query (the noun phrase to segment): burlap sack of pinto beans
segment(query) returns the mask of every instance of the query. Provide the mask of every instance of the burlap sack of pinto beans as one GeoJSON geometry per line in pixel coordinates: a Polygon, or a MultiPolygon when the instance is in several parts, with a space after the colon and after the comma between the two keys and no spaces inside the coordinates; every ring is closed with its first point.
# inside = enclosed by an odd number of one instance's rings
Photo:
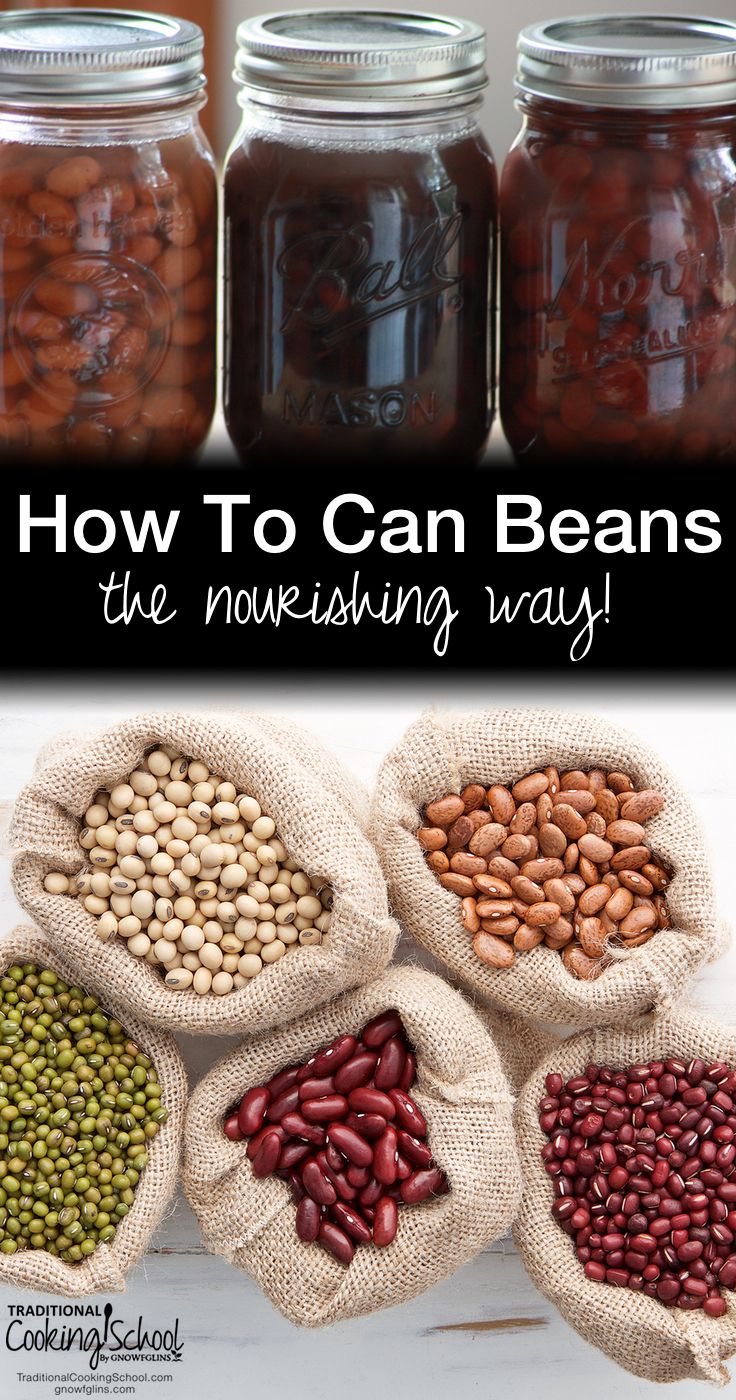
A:
{"type": "MultiPolygon", "coordinates": [[[[683,1311],[637,1292],[588,1279],[574,1253],[574,1243],[552,1217],[553,1190],[540,1153],[548,1140],[539,1123],[539,1102],[546,1095],[545,1076],[557,1071],[566,1081],[592,1063],[620,1069],[668,1057],[704,1058],[736,1065],[736,1031],[684,1006],[668,1014],[644,1018],[630,1025],[581,1032],[551,1048],[531,1070],[516,1104],[515,1117],[524,1184],[522,1202],[513,1227],[514,1240],[534,1284],[551,1300],[576,1332],[628,1371],[651,1381],[667,1383],[685,1379],[701,1379],[723,1385],[730,1379],[723,1362],[736,1353],[736,1294],[724,1289],[722,1295],[729,1306],[725,1316],[712,1319],[701,1310],[683,1311]]],[[[532,1065],[536,1045],[527,1039],[526,1046],[532,1065]]]]}
{"type": "Polygon", "coordinates": [[[40,753],[33,779],[19,795],[5,843],[14,851],[13,880],[19,902],[84,976],[97,975],[132,1011],[151,1023],[173,1030],[207,1034],[254,1033],[285,1022],[378,973],[391,958],[400,931],[388,912],[386,887],[376,855],[366,836],[368,801],[360,785],[313,736],[284,720],[244,711],[205,714],[166,713],[137,715],[95,735],[63,735],[40,753]],[[95,934],[96,919],[73,897],[46,893],[43,882],[48,871],[73,873],[86,866],[86,853],[78,846],[81,818],[97,792],[126,779],[147,752],[159,744],[171,745],[255,797],[273,820],[292,857],[334,889],[331,929],[320,946],[296,949],[252,979],[248,986],[220,997],[166,987],[160,970],[131,954],[121,938],[105,944],[95,934]]]}
{"type": "Polygon", "coordinates": [[[489,710],[457,715],[426,714],[410,728],[381,765],[374,801],[372,831],[387,879],[392,910],[414,938],[435,956],[462,986],[516,1013],[558,1024],[595,1025],[673,1005],[699,965],[720,955],[727,940],[727,931],[717,918],[711,872],[699,823],[689,799],[653,750],[631,733],[597,716],[547,710],[489,710]],[[672,925],[638,948],[612,950],[610,963],[596,981],[579,981],[568,971],[559,953],[543,945],[517,956],[514,966],[504,970],[489,968],[476,955],[461,921],[460,897],[444,889],[427,864],[416,835],[426,803],[473,783],[510,785],[530,773],[551,765],[564,770],[601,768],[626,772],[639,788],[657,789],[665,798],[661,812],[646,823],[647,844],[673,875],[666,894],[672,925]]]}
{"type": "MultiPolygon", "coordinates": [[[[134,1201],[110,1243],[101,1243],[83,1262],[69,1263],[40,1249],[21,1250],[12,1255],[0,1254],[0,1285],[58,1295],[68,1299],[125,1290],[127,1273],[142,1259],[159,1224],[169,1210],[178,1181],[185,1109],[189,1089],[182,1059],[174,1040],[166,1033],[141,1023],[115,998],[102,975],[82,979],[83,989],[99,998],[101,1009],[117,1018],[152,1061],[162,1089],[161,1099],[170,1117],[147,1147],[149,1161],[136,1188],[134,1201]]],[[[70,960],[39,931],[22,925],[0,939],[0,976],[12,965],[30,963],[55,972],[71,986],[79,985],[78,974],[70,960]]]]}
{"type": "Polygon", "coordinates": [[[449,1275],[508,1229],[518,1206],[521,1185],[512,1122],[512,1100],[493,1040],[463,997],[434,975],[414,967],[389,968],[380,978],[290,1025],[234,1049],[199,1083],[190,1103],[185,1132],[184,1190],[199,1221],[206,1246],[248,1272],[287,1319],[301,1326],[318,1327],[408,1301],[449,1275]],[[301,1243],[295,1232],[295,1207],[287,1183],[275,1178],[255,1179],[244,1142],[231,1143],[222,1132],[225,1113],[251,1088],[265,1082],[282,1067],[305,1060],[343,1033],[357,1034],[369,1020],[388,1009],[397,1009],[417,1056],[417,1079],[412,1093],[428,1122],[428,1141],[436,1162],[449,1179],[449,1194],[399,1209],[398,1235],[389,1247],[360,1246],[347,1269],[318,1245],[301,1243]]]}

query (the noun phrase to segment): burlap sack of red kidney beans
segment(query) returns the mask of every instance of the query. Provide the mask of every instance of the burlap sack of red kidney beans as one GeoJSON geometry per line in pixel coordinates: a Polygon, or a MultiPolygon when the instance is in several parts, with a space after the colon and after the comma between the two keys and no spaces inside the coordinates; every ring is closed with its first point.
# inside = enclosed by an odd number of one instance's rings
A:
{"type": "Polygon", "coordinates": [[[389,916],[385,881],[366,833],[368,802],[361,786],[313,736],[283,719],[236,709],[208,714],[154,713],[132,717],[100,733],[63,735],[40,753],[33,779],[18,796],[6,841],[14,852],[13,879],[18,901],[84,975],[99,975],[131,1011],[153,1024],[172,1030],[211,1034],[254,1033],[283,1022],[377,974],[390,961],[400,930],[389,916]],[[161,744],[172,746],[185,757],[199,760],[261,801],[293,857],[331,886],[334,895],[330,933],[319,947],[301,948],[268,967],[246,987],[224,996],[198,996],[194,990],[174,991],[165,985],[160,969],[131,954],[120,937],[104,943],[95,934],[96,919],[74,897],[46,892],[43,879],[49,871],[76,872],[87,864],[78,840],[84,814],[97,792],[127,779],[147,752],[161,744]]]}
{"type": "MultiPolygon", "coordinates": [[[[565,1232],[553,1215],[554,1179],[547,1172],[542,1154],[551,1140],[540,1124],[540,1104],[550,1101],[548,1075],[559,1075],[564,1084],[586,1073],[588,1065],[623,1070],[672,1059],[687,1065],[695,1059],[736,1068],[736,1030],[682,1006],[674,1011],[613,1028],[586,1030],[552,1046],[549,1040],[543,1058],[537,1058],[543,1040],[529,1035],[523,1022],[509,1023],[499,1034],[509,1044],[509,1028],[517,1033],[512,1065],[518,1071],[526,1054],[528,1078],[519,1095],[514,1115],[524,1183],[522,1202],[513,1229],[516,1245],[535,1285],[555,1304],[570,1325],[585,1339],[631,1373],[652,1381],[668,1383],[684,1379],[702,1379],[723,1385],[730,1379],[723,1362],[736,1353],[736,1295],[729,1286],[720,1291],[727,1308],[723,1316],[708,1316],[698,1298],[692,1311],[669,1305],[638,1290],[588,1277],[576,1254],[576,1239],[565,1232]]],[[[678,1184],[679,1200],[669,1199],[654,1208],[672,1214],[679,1204],[685,1212],[696,1209],[678,1184]]],[[[668,1235],[669,1219],[656,1219],[658,1242],[668,1235]]],[[[650,1250],[653,1243],[646,1233],[636,1237],[650,1250]]],[[[659,1193],[671,1196],[671,1177],[659,1193]]],[[[692,1239],[701,1231],[686,1229],[681,1232],[692,1239]]],[[[698,1134],[701,1144],[713,1134],[698,1134]]],[[[595,1147],[595,1137],[586,1145],[595,1147]]]]}
{"type": "Polygon", "coordinates": [[[716,914],[712,878],[699,823],[689,799],[653,750],[631,733],[595,715],[516,709],[443,715],[430,711],[413,724],[381,765],[374,801],[372,831],[387,879],[392,910],[414,938],[431,952],[463,987],[519,1014],[555,1023],[582,1026],[604,1024],[674,1004],[699,965],[720,955],[728,935],[716,914]],[[612,947],[607,967],[595,981],[579,980],[568,971],[559,953],[543,944],[518,956],[510,968],[489,967],[480,960],[461,921],[461,897],[443,887],[428,865],[416,835],[427,804],[449,793],[459,793],[469,784],[511,784],[552,764],[559,770],[621,770],[640,788],[654,789],[664,797],[663,809],[646,824],[647,841],[673,877],[665,893],[672,927],[658,931],[643,947],[612,947]]]}
{"type": "Polygon", "coordinates": [[[378,979],[278,1031],[252,1039],[227,1054],[197,1086],[189,1106],[185,1134],[184,1187],[208,1248],[249,1273],[288,1320],[303,1326],[316,1327],[406,1302],[450,1274],[507,1230],[518,1206],[521,1186],[512,1121],[512,1100],[493,1041],[465,998],[428,972],[408,967],[389,969],[378,979]],[[385,1248],[369,1242],[357,1248],[347,1267],[316,1243],[304,1244],[295,1231],[296,1209],[288,1183],[271,1175],[257,1179],[245,1143],[229,1141],[222,1128],[228,1113],[248,1090],[261,1085],[286,1066],[302,1063],[346,1032],[356,1037],[368,1022],[388,1010],[397,1010],[417,1057],[417,1078],[411,1092],[427,1122],[427,1142],[450,1190],[399,1209],[396,1237],[385,1248]]]}

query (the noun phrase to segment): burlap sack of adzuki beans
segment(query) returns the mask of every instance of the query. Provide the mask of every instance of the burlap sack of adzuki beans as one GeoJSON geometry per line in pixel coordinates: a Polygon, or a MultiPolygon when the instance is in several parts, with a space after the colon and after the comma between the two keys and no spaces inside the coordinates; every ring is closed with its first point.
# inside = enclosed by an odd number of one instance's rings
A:
{"type": "Polygon", "coordinates": [[[599,1025],[673,1004],[698,966],[721,953],[728,934],[716,916],[712,878],[699,823],[689,799],[653,750],[631,733],[595,715],[538,710],[509,709],[450,715],[428,712],[410,728],[381,765],[374,801],[372,831],[388,882],[392,909],[412,936],[429,950],[466,989],[499,1003],[512,1012],[558,1024],[599,1025]],[[459,897],[445,890],[429,868],[415,835],[427,802],[476,782],[510,784],[549,764],[564,770],[601,768],[626,772],[638,788],[658,789],[665,797],[663,811],[646,823],[647,840],[659,860],[674,872],[666,894],[673,926],[634,950],[615,949],[610,965],[596,981],[578,981],[567,969],[559,953],[543,945],[518,956],[510,970],[494,970],[478,960],[461,922],[459,897]]]}
{"type": "Polygon", "coordinates": [[[206,713],[139,714],[95,735],[63,735],[40,754],[35,775],[18,797],[6,841],[14,852],[13,881],[21,904],[84,976],[95,972],[131,1009],[151,1023],[173,1030],[210,1034],[253,1033],[288,1020],[377,974],[390,960],[400,931],[388,912],[386,886],[376,855],[365,834],[368,804],[363,788],[312,735],[281,719],[244,711],[206,713]],[[324,880],[334,891],[332,925],[322,945],[297,949],[267,967],[245,987],[223,996],[167,988],[160,970],[129,953],[122,938],[104,944],[95,934],[95,919],[75,897],[47,894],[42,883],[48,871],[74,872],[85,866],[85,855],[78,843],[80,820],[97,792],[127,778],[148,751],[160,744],[172,746],[185,757],[194,758],[257,799],[273,821],[290,854],[311,875],[324,880]]]}
{"type": "Polygon", "coordinates": [[[512,1100],[493,1041],[465,999],[432,973],[406,966],[397,968],[297,1022],[233,1050],[199,1083],[190,1103],[185,1131],[184,1187],[208,1247],[248,1272],[287,1318],[298,1325],[316,1327],[408,1301],[447,1276],[507,1230],[518,1206],[520,1182],[512,1122],[512,1100]],[[388,1009],[397,1009],[417,1054],[417,1079],[412,1092],[428,1122],[428,1143],[450,1183],[450,1193],[400,1210],[397,1237],[389,1247],[360,1246],[347,1269],[319,1246],[302,1244],[295,1232],[295,1209],[288,1184],[277,1178],[255,1179],[244,1144],[227,1141],[222,1130],[225,1113],[243,1094],[289,1064],[302,1061],[343,1033],[357,1034],[370,1019],[388,1009]]]}
{"type": "Polygon", "coordinates": [[[584,1031],[557,1045],[534,1067],[518,1098],[515,1116],[524,1183],[522,1203],[513,1227],[514,1239],[534,1283],[550,1299],[579,1334],[627,1370],[646,1379],[665,1383],[685,1379],[705,1379],[722,1385],[730,1379],[722,1361],[736,1353],[736,1293],[723,1289],[729,1312],[715,1320],[699,1310],[683,1311],[638,1293],[589,1280],[575,1256],[572,1242],[551,1215],[552,1189],[540,1155],[547,1139],[539,1124],[539,1103],[545,1094],[545,1075],[558,1071],[565,1081],[592,1063],[620,1069],[665,1057],[708,1058],[736,1065],[736,1029],[683,1007],[662,1016],[647,1017],[627,1027],[584,1031]]]}
{"type": "Polygon", "coordinates": [[[0,976],[13,964],[33,963],[40,968],[53,970],[65,981],[98,997],[102,1010],[116,1017],[153,1063],[161,1086],[161,1100],[170,1117],[147,1146],[149,1160],[136,1188],[134,1204],[118,1226],[112,1242],[100,1244],[83,1262],[71,1264],[42,1250],[29,1249],[10,1255],[0,1254],[0,1285],[73,1298],[125,1290],[126,1275],[142,1259],[154,1233],[170,1207],[178,1179],[188,1085],[183,1060],[171,1035],[141,1023],[109,992],[103,976],[78,979],[77,971],[62,951],[37,930],[21,925],[0,938],[0,976]]]}

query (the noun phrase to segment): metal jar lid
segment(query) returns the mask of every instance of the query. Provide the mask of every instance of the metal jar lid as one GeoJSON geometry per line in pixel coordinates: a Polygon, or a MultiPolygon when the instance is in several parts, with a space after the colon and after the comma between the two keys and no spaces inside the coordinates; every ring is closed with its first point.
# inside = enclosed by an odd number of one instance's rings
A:
{"type": "Polygon", "coordinates": [[[327,106],[340,110],[401,109],[442,105],[478,92],[486,85],[484,30],[473,22],[431,13],[374,10],[306,9],[257,16],[239,25],[235,79],[260,101],[311,107],[327,106]]]}
{"type": "Polygon", "coordinates": [[[519,63],[516,85],[524,93],[595,107],[662,109],[720,106],[736,103],[736,22],[695,16],[635,14],[572,17],[535,24],[523,29],[519,37],[519,63]]]}
{"type": "Polygon", "coordinates": [[[136,11],[62,8],[38,10],[13,10],[0,15],[0,103],[14,107],[134,104],[164,102],[200,91],[203,87],[203,33],[196,24],[163,15],[136,11]]]}

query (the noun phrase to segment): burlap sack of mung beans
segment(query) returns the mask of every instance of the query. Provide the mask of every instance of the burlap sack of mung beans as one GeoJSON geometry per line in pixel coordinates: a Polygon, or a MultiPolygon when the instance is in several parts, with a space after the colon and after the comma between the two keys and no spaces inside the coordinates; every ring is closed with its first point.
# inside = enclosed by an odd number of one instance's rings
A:
{"type": "Polygon", "coordinates": [[[34,777],[18,797],[6,841],[15,852],[12,877],[20,903],[84,976],[96,972],[129,1007],[152,1024],[190,1033],[249,1034],[290,1020],[306,1010],[377,974],[391,960],[399,929],[389,916],[385,883],[376,855],[365,834],[369,804],[361,786],[311,735],[285,720],[245,711],[141,714],[92,735],[64,735],[41,753],[34,777]],[[48,871],[75,872],[86,865],[86,854],[78,844],[81,818],[97,792],[126,779],[147,752],[160,744],[175,747],[183,756],[204,761],[210,769],[256,798],[273,821],[290,854],[310,874],[326,881],[334,891],[332,925],[321,946],[298,948],[259,973],[246,987],[222,996],[166,987],[161,971],[131,954],[121,938],[105,944],[94,934],[96,920],[75,897],[47,894],[42,883],[48,871]]]}
{"type": "Polygon", "coordinates": [[[408,966],[390,969],[376,980],[280,1030],[243,1045],[226,1055],[197,1087],[190,1104],[185,1131],[184,1187],[208,1248],[249,1273],[290,1322],[314,1328],[408,1301],[450,1274],[508,1229],[519,1202],[520,1182],[512,1122],[512,1100],[493,1041],[465,999],[432,973],[408,966]],[[449,1194],[400,1209],[397,1237],[389,1247],[360,1246],[347,1269],[319,1246],[302,1244],[295,1232],[295,1207],[287,1183],[275,1178],[255,1179],[244,1142],[232,1143],[223,1134],[224,1113],[248,1091],[291,1063],[301,1062],[342,1033],[357,1034],[370,1019],[387,1009],[397,1009],[418,1058],[417,1078],[412,1093],[428,1121],[428,1142],[450,1185],[449,1194]]]}
{"type": "Polygon", "coordinates": [[[105,985],[104,975],[79,978],[76,970],[64,953],[37,930],[22,925],[0,938],[0,976],[10,965],[31,963],[59,974],[64,981],[99,997],[101,1008],[118,1019],[152,1062],[161,1085],[163,1106],[168,1110],[169,1119],[147,1146],[149,1160],[136,1188],[134,1204],[118,1226],[112,1242],[100,1244],[83,1262],[72,1264],[41,1250],[29,1249],[10,1255],[0,1254],[0,1281],[2,1285],[59,1295],[68,1299],[124,1290],[126,1276],[145,1254],[154,1233],[168,1211],[178,1180],[184,1121],[188,1092],[187,1077],[179,1051],[171,1035],[138,1022],[105,985]]]}
{"type": "Polygon", "coordinates": [[[552,1217],[552,1185],[540,1156],[547,1139],[538,1122],[539,1103],[545,1094],[545,1075],[558,1071],[565,1081],[592,1062],[616,1069],[671,1056],[689,1059],[699,1056],[736,1065],[736,1031],[685,1007],[665,1015],[648,1017],[627,1027],[583,1031],[555,1047],[532,1071],[518,1098],[515,1115],[524,1182],[522,1203],[513,1228],[515,1241],[534,1284],[550,1299],[579,1334],[627,1370],[645,1379],[666,1383],[684,1379],[702,1379],[725,1385],[729,1378],[723,1362],[736,1352],[736,1293],[722,1290],[729,1309],[722,1318],[712,1319],[701,1310],[683,1311],[638,1293],[589,1280],[575,1256],[573,1243],[552,1217]]]}
{"type": "Polygon", "coordinates": [[[445,715],[430,711],[408,730],[381,766],[373,807],[373,836],[386,874],[393,911],[413,937],[436,957],[464,987],[519,1014],[559,1024],[588,1025],[603,1024],[674,1004],[699,965],[721,954],[728,934],[717,918],[711,872],[698,819],[686,794],[652,749],[633,734],[598,716],[548,710],[509,709],[445,715]],[[596,981],[578,981],[567,969],[559,953],[543,945],[518,956],[510,970],[491,969],[478,959],[461,921],[459,897],[444,889],[428,866],[415,835],[426,803],[448,793],[459,793],[468,783],[509,784],[551,764],[560,770],[601,768],[626,772],[637,787],[656,789],[666,798],[662,811],[646,823],[647,843],[674,875],[666,893],[672,925],[636,949],[615,949],[610,965],[596,981]]]}

